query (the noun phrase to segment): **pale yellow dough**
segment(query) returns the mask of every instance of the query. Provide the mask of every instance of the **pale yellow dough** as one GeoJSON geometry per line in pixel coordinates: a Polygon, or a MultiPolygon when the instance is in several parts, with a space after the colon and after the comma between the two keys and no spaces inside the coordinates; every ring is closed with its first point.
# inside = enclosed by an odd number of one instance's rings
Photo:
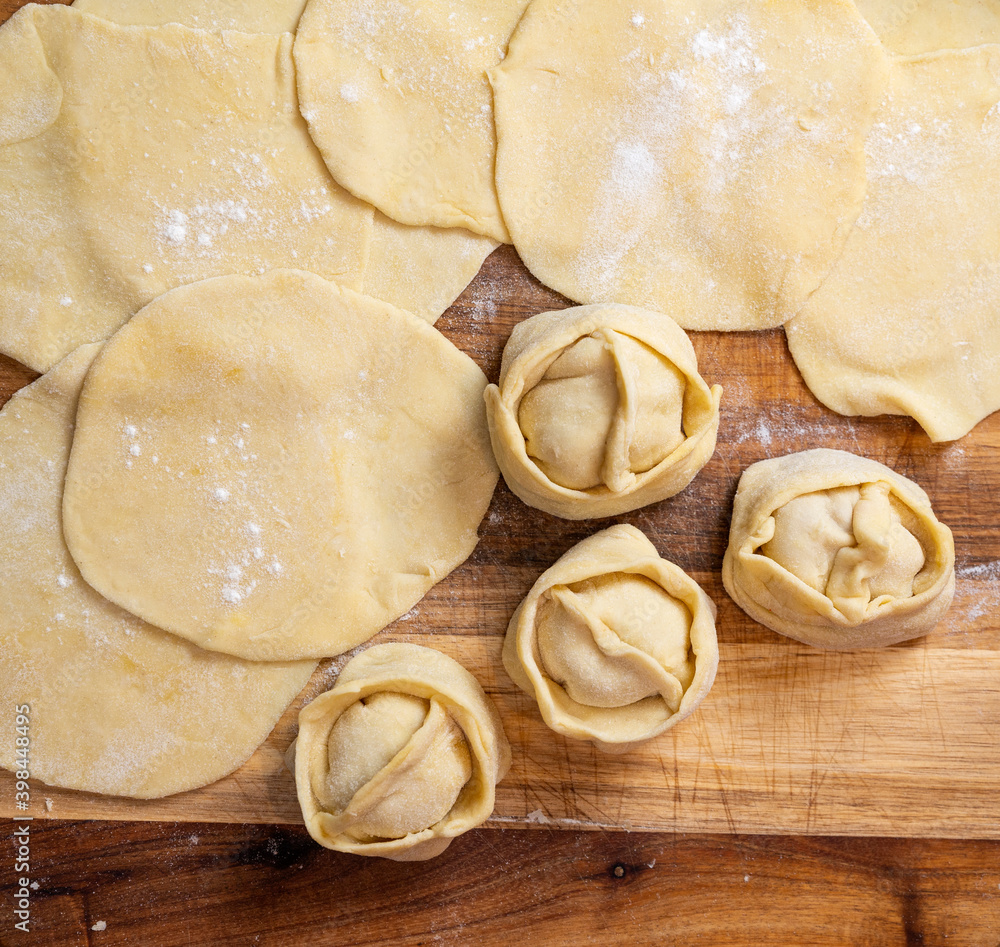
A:
{"type": "Polygon", "coordinates": [[[487,413],[494,452],[509,488],[528,504],[563,518],[580,519],[615,515],[670,497],[682,490],[708,461],[714,450],[719,421],[720,386],[709,387],[699,373],[694,349],[684,332],[668,316],[622,305],[594,305],[538,314],[516,326],[504,350],[499,383],[486,389],[487,413]]]}
{"type": "Polygon", "coordinates": [[[113,795],[150,799],[196,788],[222,778],[242,764],[264,740],[284,710],[309,679],[315,662],[259,664],[205,651],[146,624],[101,597],[81,578],[64,544],[60,521],[61,496],[78,395],[98,345],[83,346],[35,383],[15,394],[0,412],[0,562],[4,563],[0,592],[0,696],[12,717],[0,743],[0,766],[16,771],[14,706],[30,706],[30,773],[48,785],[113,795]]]}
{"type": "Polygon", "coordinates": [[[454,837],[482,823],[494,810],[495,787],[510,767],[511,753],[498,713],[474,677],[453,659],[426,647],[393,642],[369,648],[347,663],[333,688],[299,712],[299,735],[291,751],[299,800],[309,835],[326,848],[402,861],[423,860],[442,853],[454,837]]]}
{"type": "Polygon", "coordinates": [[[854,0],[858,9],[879,36],[886,48],[894,54],[913,55],[945,49],[961,48],[1000,42],[1000,0],[854,0]]]}
{"type": "Polygon", "coordinates": [[[778,326],[795,314],[829,271],[860,208],[865,189],[863,144],[886,83],[886,57],[872,32],[849,0],[739,0],[638,0],[626,5],[599,0],[534,0],[515,31],[504,63],[492,71],[498,137],[497,186],[504,217],[521,258],[538,279],[579,303],[621,302],[667,312],[684,328],[736,330],[778,326]]]}
{"type": "Polygon", "coordinates": [[[442,315],[476,276],[486,258],[500,245],[491,238],[478,235],[461,228],[412,227],[397,222],[376,211],[369,254],[362,287],[365,293],[407,310],[432,323],[442,315]]]}
{"type": "Polygon", "coordinates": [[[65,6],[26,6],[0,28],[0,83],[6,91],[0,124],[0,351],[43,371],[80,343],[105,339],[145,304],[172,287],[217,275],[258,273],[279,266],[297,266],[360,290],[372,228],[372,210],[343,191],[330,176],[298,112],[289,35],[205,32],[180,26],[121,27],[65,6]]]}
{"type": "Polygon", "coordinates": [[[485,378],[475,363],[419,318],[301,271],[276,271],[263,277],[223,277],[171,291],[143,310],[105,345],[84,386],[65,490],[64,531],[73,556],[91,585],[131,612],[204,647],[255,659],[279,660],[337,654],[369,638],[404,612],[471,553],[497,479],[482,404],[485,378]]]}
{"type": "MultiPolygon", "coordinates": [[[[370,241],[370,248],[360,289],[365,293],[412,312],[431,322],[436,321],[474,278],[485,259],[499,244],[494,240],[459,227],[447,228],[406,226],[375,212],[370,241]]],[[[123,25],[159,25],[170,23],[215,30],[229,29],[250,32],[280,33],[294,31],[305,5],[305,0],[241,0],[237,3],[217,4],[206,7],[202,0],[101,0],[76,0],[74,7],[123,25]]]]}
{"type": "Polygon", "coordinates": [[[827,406],[845,415],[905,414],[915,418],[934,442],[957,439],[1000,406],[1000,165],[1000,44],[894,60],[890,92],[879,114],[867,146],[869,187],[864,209],[831,276],[785,329],[792,355],[810,389],[827,406]]]}
{"type": "Polygon", "coordinates": [[[730,537],[723,565],[723,580],[729,595],[755,620],[784,635],[814,646],[840,650],[885,646],[927,634],[946,612],[954,594],[954,547],[951,531],[937,520],[927,495],[919,486],[877,462],[838,450],[816,449],[752,464],[742,475],[734,503],[730,537]]]}
{"type": "Polygon", "coordinates": [[[503,649],[503,664],[517,685],[536,700],[545,723],[558,734],[589,741],[605,752],[623,752],[679,723],[701,703],[713,684],[719,660],[715,626],[716,607],[698,585],[677,566],[661,558],[650,541],[635,527],[619,524],[589,537],[572,548],[538,579],[510,621],[503,649]]]}
{"type": "Polygon", "coordinates": [[[251,33],[278,33],[294,32],[306,4],[305,0],[200,0],[75,0],[73,8],[123,25],[144,26],[158,26],[168,24],[179,24],[194,28],[217,30],[236,30],[251,33]]]}
{"type": "Polygon", "coordinates": [[[490,86],[485,72],[502,60],[509,37],[529,0],[471,0],[458,4],[445,0],[428,0],[372,4],[369,0],[310,0],[300,22],[294,50],[301,103],[313,136],[338,182],[392,218],[406,224],[465,228],[504,243],[509,240],[493,184],[496,140],[490,86]]]}

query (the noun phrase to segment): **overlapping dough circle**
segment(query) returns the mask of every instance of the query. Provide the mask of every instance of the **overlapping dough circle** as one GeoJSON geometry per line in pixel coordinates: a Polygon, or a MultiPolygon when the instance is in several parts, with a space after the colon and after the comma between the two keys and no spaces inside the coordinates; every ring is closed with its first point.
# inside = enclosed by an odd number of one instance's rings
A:
{"type": "Polygon", "coordinates": [[[372,4],[364,0],[310,0],[299,24],[294,51],[301,105],[313,135],[338,183],[394,219],[407,224],[465,228],[503,242],[508,240],[494,186],[495,136],[490,88],[485,71],[501,61],[509,36],[529,0],[469,0],[460,4],[439,0],[372,4]]]}
{"type": "Polygon", "coordinates": [[[256,274],[278,266],[297,266],[360,290],[372,227],[372,210],[335,184],[312,140],[297,107],[290,35],[211,32],[179,26],[122,27],[64,6],[27,6],[0,28],[0,83],[14,91],[0,114],[0,275],[0,350],[43,372],[78,344],[104,339],[147,303],[176,285],[233,273],[256,274]]]}
{"type": "MultiPolygon", "coordinates": [[[[0,585],[0,696],[8,707],[29,704],[31,716],[30,773],[46,784],[85,791],[148,799],[196,788],[221,778],[241,765],[263,741],[283,711],[308,680],[315,662],[259,664],[209,652],[142,622],[100,596],[82,579],[63,541],[60,520],[62,490],[78,395],[98,345],[81,347],[48,374],[15,395],[0,413],[0,556],[4,578],[0,585]]],[[[0,766],[16,770],[13,724],[0,742],[0,766]]]]}
{"type": "Polygon", "coordinates": [[[402,614],[471,553],[498,475],[490,450],[482,401],[485,378],[479,368],[432,327],[408,313],[299,271],[276,271],[261,278],[224,277],[172,291],[148,306],[106,344],[84,387],[66,485],[64,519],[67,542],[86,579],[102,594],[149,621],[210,649],[270,660],[337,654],[365,640],[402,614]]]}
{"type": "Polygon", "coordinates": [[[829,278],[786,327],[790,351],[810,390],[827,406],[846,415],[904,414],[915,417],[933,441],[955,440],[1000,406],[1000,237],[1000,44],[893,60],[890,90],[867,144],[868,192],[861,216],[829,278]]]}
{"type": "MultiPolygon", "coordinates": [[[[498,245],[497,241],[459,227],[444,228],[407,226],[376,212],[372,222],[367,259],[363,263],[363,278],[360,284],[340,279],[344,284],[435,322],[475,276],[484,260],[498,245]]],[[[193,28],[265,33],[294,31],[305,5],[305,0],[249,0],[206,7],[202,0],[76,0],[74,8],[123,25],[155,26],[176,23],[193,28]]],[[[292,266],[292,258],[282,261],[292,266]]]]}
{"type": "Polygon", "coordinates": [[[848,0],[777,0],[767,3],[720,0],[639,0],[626,6],[598,0],[535,0],[516,29],[504,63],[492,71],[498,139],[497,184],[502,210],[516,248],[529,269],[546,284],[580,303],[621,302],[667,312],[685,329],[734,329],[776,327],[792,316],[829,271],[860,208],[864,192],[863,143],[886,82],[886,59],[874,34],[848,0]]]}

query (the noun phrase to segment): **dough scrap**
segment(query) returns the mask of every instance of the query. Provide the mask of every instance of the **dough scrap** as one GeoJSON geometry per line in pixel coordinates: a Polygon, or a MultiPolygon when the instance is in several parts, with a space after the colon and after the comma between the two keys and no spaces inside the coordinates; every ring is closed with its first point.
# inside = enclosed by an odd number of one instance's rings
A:
{"type": "Polygon", "coordinates": [[[476,276],[485,260],[499,245],[496,241],[461,228],[412,227],[397,222],[376,211],[368,261],[365,269],[363,291],[368,295],[381,299],[433,323],[444,313],[476,276]]]}
{"type": "Polygon", "coordinates": [[[867,144],[869,188],[864,209],[832,274],[786,329],[791,354],[811,391],[829,408],[846,415],[904,414],[915,418],[934,442],[960,438],[1000,404],[1000,246],[1000,44],[893,61],[891,89],[867,144]]]}
{"type": "Polygon", "coordinates": [[[698,372],[695,352],[685,333],[667,316],[621,305],[594,305],[538,314],[516,326],[504,350],[499,384],[486,388],[487,413],[494,452],[509,488],[527,504],[564,518],[579,519],[616,515],[670,497],[683,490],[713,454],[719,422],[720,386],[709,388],[698,372]]]}
{"type": "Polygon", "coordinates": [[[733,330],[772,327],[787,321],[819,285],[838,256],[865,194],[863,143],[886,85],[886,57],[874,35],[849,0],[702,1],[694,6],[684,0],[638,0],[626,6],[601,0],[534,0],[513,35],[508,56],[492,73],[498,140],[496,180],[503,213],[519,255],[538,279],[579,303],[623,302],[668,313],[684,328],[733,330]]]}
{"type": "Polygon", "coordinates": [[[174,286],[228,273],[256,274],[278,266],[297,266],[360,290],[372,228],[372,210],[342,190],[331,178],[297,109],[290,36],[196,31],[181,26],[121,27],[64,6],[27,6],[0,28],[0,73],[44,93],[37,101],[14,96],[14,112],[0,112],[0,299],[0,351],[42,372],[80,344],[106,338],[145,304],[174,286]]]}
{"type": "MultiPolygon", "coordinates": [[[[316,667],[314,661],[263,665],[209,652],[148,625],[104,599],[82,580],[64,543],[60,522],[62,488],[79,392],[98,345],[83,346],[38,381],[16,393],[0,412],[0,558],[4,575],[0,587],[0,695],[8,708],[28,703],[31,722],[30,769],[32,776],[51,786],[136,798],[155,798],[200,787],[221,778],[239,767],[265,738],[316,667]]],[[[0,742],[0,766],[17,771],[13,722],[0,742]]]]}
{"type": "Polygon", "coordinates": [[[231,0],[206,4],[204,0],[75,0],[73,8],[122,25],[133,26],[159,26],[169,24],[178,24],[193,28],[212,30],[233,30],[251,33],[294,33],[307,0],[231,0]]]}
{"type": "Polygon", "coordinates": [[[945,49],[955,49],[1000,42],[1000,0],[899,0],[854,0],[858,9],[875,31],[887,49],[896,55],[914,55],[945,49]]]}
{"type": "Polygon", "coordinates": [[[403,861],[422,860],[441,854],[456,836],[482,823],[494,811],[495,785],[506,775],[512,757],[497,710],[473,676],[454,660],[430,648],[401,642],[371,646],[346,665],[334,687],[300,711],[298,739],[290,750],[300,804],[309,834],[321,845],[336,850],[403,861]]]}
{"type": "Polygon", "coordinates": [[[954,594],[954,546],[951,531],[937,520],[927,495],[919,486],[879,463],[840,450],[816,449],[755,463],[743,472],[735,499],[729,543],[723,562],[723,582],[728,593],[750,617],[779,633],[817,647],[841,650],[887,646],[926,634],[945,615],[954,594]]]}
{"type": "Polygon", "coordinates": [[[487,70],[501,61],[508,39],[529,0],[469,0],[460,4],[439,0],[371,4],[364,0],[310,0],[302,17],[294,48],[300,99],[313,136],[338,182],[391,218],[407,224],[465,228],[501,242],[510,242],[498,203],[494,179],[496,138],[487,70]]]}
{"type": "Polygon", "coordinates": [[[224,277],[176,289],[147,306],[108,342],[91,370],[82,394],[65,489],[64,530],[71,553],[90,584],[126,609],[203,647],[263,661],[339,654],[370,637],[405,612],[471,553],[497,480],[481,401],[486,379],[475,363],[419,318],[306,273],[285,270],[258,277],[224,277]]]}
{"type": "Polygon", "coordinates": [[[620,753],[675,726],[697,707],[712,688],[719,660],[714,603],[678,566],[662,558],[641,531],[629,525],[616,525],[593,535],[576,545],[540,576],[511,619],[503,646],[503,663],[514,682],[537,701],[544,722],[558,734],[589,741],[605,752],[620,753]]]}

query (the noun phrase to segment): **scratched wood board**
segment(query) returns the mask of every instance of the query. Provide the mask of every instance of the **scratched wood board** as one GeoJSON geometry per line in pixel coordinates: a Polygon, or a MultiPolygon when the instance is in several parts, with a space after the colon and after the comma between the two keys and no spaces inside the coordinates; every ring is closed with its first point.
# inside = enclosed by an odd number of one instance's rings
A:
{"type": "MultiPolygon", "coordinates": [[[[577,828],[1000,838],[1000,531],[996,499],[1000,492],[1000,414],[957,442],[933,446],[915,423],[906,418],[846,419],[823,408],[804,387],[779,330],[759,333],[693,333],[703,376],[725,388],[717,453],[688,489],[674,498],[614,519],[578,523],[560,520],[523,505],[501,482],[480,531],[481,540],[473,556],[405,616],[374,639],[414,641],[440,649],[470,668],[497,703],[513,748],[513,767],[498,789],[494,825],[540,824],[577,828]],[[777,635],[747,618],[725,594],[719,577],[738,474],[753,461],[819,445],[851,450],[887,464],[927,488],[938,514],[956,533],[957,596],[948,617],[928,637],[892,648],[841,653],[819,651],[777,635]],[[662,554],[689,572],[717,603],[721,662],[715,686],[699,710],[674,730],[622,756],[607,755],[548,731],[534,706],[508,679],[499,657],[509,616],[540,573],[577,541],[613,522],[629,522],[646,532],[662,554]]],[[[233,775],[204,789],[143,803],[33,785],[31,814],[35,817],[281,823],[300,822],[293,781],[281,760],[294,735],[298,707],[333,683],[344,658],[326,661],[256,754],[233,775]]],[[[531,278],[511,248],[501,248],[487,261],[481,274],[437,325],[496,381],[503,345],[514,325],[534,313],[569,304],[531,278]]],[[[35,375],[7,360],[0,363],[0,395],[4,399],[35,375]]],[[[1,773],[0,815],[14,815],[12,777],[1,773]]]]}

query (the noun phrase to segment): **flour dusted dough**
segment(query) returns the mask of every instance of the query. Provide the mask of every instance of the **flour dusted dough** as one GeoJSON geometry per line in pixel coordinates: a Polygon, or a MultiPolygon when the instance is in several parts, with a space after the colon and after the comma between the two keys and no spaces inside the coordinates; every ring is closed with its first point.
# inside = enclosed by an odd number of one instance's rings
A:
{"type": "Polygon", "coordinates": [[[782,634],[814,646],[841,650],[889,645],[928,633],[947,611],[954,593],[954,546],[950,530],[936,519],[927,495],[919,486],[879,463],[839,450],[817,449],[755,463],[743,472],[735,499],[729,544],[724,558],[723,579],[728,593],[753,619],[782,634]]]}
{"type": "Polygon", "coordinates": [[[42,371],[81,343],[105,339],[143,305],[172,287],[215,275],[254,274],[278,266],[298,266],[360,290],[372,226],[372,210],[340,189],[329,175],[297,109],[289,36],[205,32],[177,26],[123,28],[63,6],[28,6],[0,28],[0,84],[15,91],[0,110],[0,342],[0,351],[42,371]]]}
{"type": "Polygon", "coordinates": [[[622,302],[667,312],[684,328],[736,330],[777,326],[792,316],[829,271],[859,210],[864,193],[863,143],[885,85],[886,55],[849,0],[753,0],[641,0],[625,5],[598,0],[535,0],[514,33],[506,61],[492,72],[498,135],[497,186],[504,215],[520,257],[541,281],[580,303],[622,302]]]}
{"type": "Polygon", "coordinates": [[[405,861],[428,859],[443,852],[454,837],[482,823],[494,810],[495,784],[505,776],[510,764],[510,749],[497,711],[474,677],[453,659],[426,647],[393,642],[369,648],[347,663],[333,688],[299,712],[299,736],[292,749],[298,796],[309,835],[326,848],[405,861]]]}
{"type": "Polygon", "coordinates": [[[493,184],[496,140],[487,70],[501,61],[509,36],[529,0],[427,0],[386,3],[367,0],[310,0],[302,17],[294,48],[300,99],[312,133],[336,179],[351,192],[373,204],[386,215],[405,224],[465,228],[500,241],[509,240],[493,184]]]}
{"type": "Polygon", "coordinates": [[[988,45],[965,51],[945,52],[893,61],[891,89],[867,144],[869,188],[864,209],[831,276],[786,329],[791,353],[809,388],[828,407],[847,415],[905,414],[915,418],[934,442],[957,439],[1000,406],[1000,182],[1000,45],[988,45]]]}
{"type": "Polygon", "coordinates": [[[716,607],[698,585],[677,566],[661,558],[652,544],[637,528],[619,524],[589,537],[572,548],[538,579],[510,621],[503,649],[503,664],[517,685],[537,700],[544,723],[560,734],[593,742],[601,751],[622,752],[671,728],[690,714],[707,695],[715,678],[719,657],[715,626],[716,607]]]}
{"type": "MultiPolygon", "coordinates": [[[[49,785],[136,798],[159,797],[209,784],[239,767],[267,736],[285,708],[308,680],[315,663],[257,664],[205,651],[140,621],[99,596],[80,576],[65,546],[60,526],[60,502],[78,395],[87,369],[100,346],[81,347],[45,376],[13,396],[0,414],[0,696],[8,708],[27,703],[31,708],[30,774],[49,785]]],[[[0,766],[16,771],[13,724],[0,740],[0,766]]]]}
{"type": "Polygon", "coordinates": [[[1000,0],[855,0],[858,9],[879,36],[886,48],[894,54],[913,55],[945,49],[961,48],[1000,42],[1000,0]]]}
{"type": "Polygon", "coordinates": [[[432,323],[436,321],[476,276],[486,258],[499,245],[495,240],[458,228],[410,227],[376,212],[369,255],[364,277],[364,292],[415,314],[432,323]]]}
{"type": "Polygon", "coordinates": [[[217,0],[208,3],[204,0],[75,0],[73,4],[75,9],[124,25],[145,26],[157,26],[174,23],[194,28],[217,30],[235,30],[253,33],[277,33],[294,32],[306,4],[306,0],[217,0]]]}
{"type": "Polygon", "coordinates": [[[485,390],[493,450],[509,487],[527,504],[565,518],[578,519],[616,515],[674,495],[684,488],[713,455],[719,421],[720,386],[709,387],[699,374],[695,352],[685,333],[667,316],[621,305],[593,305],[539,314],[517,325],[505,347],[499,383],[485,390]]]}
{"type": "Polygon", "coordinates": [[[63,525],[70,550],[90,585],[134,614],[205,647],[254,659],[279,660],[337,654],[365,640],[403,613],[471,553],[498,476],[490,451],[482,401],[485,378],[474,362],[418,317],[299,271],[276,271],[262,278],[224,277],[173,290],[145,308],[105,345],[84,386],[66,482],[63,525]]]}
{"type": "MultiPolygon", "coordinates": [[[[430,322],[436,321],[474,278],[486,257],[499,245],[496,241],[461,228],[413,227],[402,224],[375,212],[369,252],[360,288],[363,292],[418,315],[430,322]]],[[[305,5],[305,0],[277,3],[272,0],[250,0],[206,7],[201,0],[173,0],[169,3],[128,0],[75,0],[76,8],[125,25],[157,25],[177,23],[192,27],[274,33],[294,31],[305,5]]]]}

